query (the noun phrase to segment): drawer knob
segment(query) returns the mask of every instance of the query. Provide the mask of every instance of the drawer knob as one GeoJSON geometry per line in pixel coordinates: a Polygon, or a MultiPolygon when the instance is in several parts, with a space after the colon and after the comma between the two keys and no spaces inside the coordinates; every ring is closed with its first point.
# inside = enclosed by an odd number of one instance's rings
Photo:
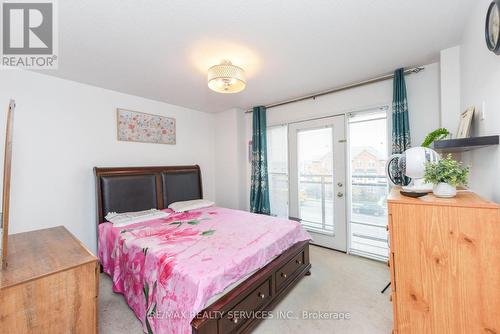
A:
{"type": "Polygon", "coordinates": [[[259,292],[259,296],[261,299],[265,299],[265,294],[259,292]]]}
{"type": "Polygon", "coordinates": [[[296,260],[296,263],[299,265],[303,264],[302,263],[302,261],[300,260],[296,260]]]}
{"type": "Polygon", "coordinates": [[[285,273],[281,273],[281,277],[286,278],[287,278],[287,275],[285,273]]]}

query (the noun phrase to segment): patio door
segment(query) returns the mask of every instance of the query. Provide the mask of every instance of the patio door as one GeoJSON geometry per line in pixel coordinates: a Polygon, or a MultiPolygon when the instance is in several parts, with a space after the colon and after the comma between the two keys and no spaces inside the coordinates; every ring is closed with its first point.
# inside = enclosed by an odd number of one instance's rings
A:
{"type": "Polygon", "coordinates": [[[346,230],[345,177],[346,164],[345,153],[345,134],[344,115],[289,124],[289,214],[291,218],[299,221],[312,235],[315,244],[339,250],[346,251],[346,230]]]}

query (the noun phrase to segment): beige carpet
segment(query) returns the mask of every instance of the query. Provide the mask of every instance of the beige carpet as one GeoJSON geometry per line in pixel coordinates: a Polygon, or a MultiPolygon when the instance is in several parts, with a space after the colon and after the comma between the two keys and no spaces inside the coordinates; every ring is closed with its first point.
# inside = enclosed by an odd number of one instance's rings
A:
{"type": "MultiPolygon", "coordinates": [[[[388,268],[385,264],[313,246],[311,250],[312,275],[304,278],[276,308],[274,313],[282,311],[283,315],[294,315],[299,320],[269,319],[262,322],[255,330],[255,334],[302,333],[343,333],[364,334],[391,333],[392,327],[392,306],[389,300],[389,291],[383,295],[379,292],[389,280],[388,268]],[[334,317],[338,313],[349,314],[350,318],[346,320],[303,319],[303,310],[317,316],[321,312],[326,312],[334,317]]],[[[100,333],[107,334],[130,333],[142,333],[141,325],[127,305],[122,295],[113,293],[111,287],[111,281],[107,275],[101,274],[99,306],[99,319],[100,333]]]]}

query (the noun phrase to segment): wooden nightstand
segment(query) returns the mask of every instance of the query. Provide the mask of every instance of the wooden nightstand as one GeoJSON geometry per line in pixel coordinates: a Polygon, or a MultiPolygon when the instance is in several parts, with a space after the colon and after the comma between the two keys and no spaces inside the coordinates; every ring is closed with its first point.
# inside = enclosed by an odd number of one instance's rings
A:
{"type": "Polygon", "coordinates": [[[97,333],[97,314],[99,271],[97,258],[87,249],[68,231],[63,226],[58,227],[10,235],[9,242],[8,267],[0,272],[0,327],[2,333],[97,333]]]}

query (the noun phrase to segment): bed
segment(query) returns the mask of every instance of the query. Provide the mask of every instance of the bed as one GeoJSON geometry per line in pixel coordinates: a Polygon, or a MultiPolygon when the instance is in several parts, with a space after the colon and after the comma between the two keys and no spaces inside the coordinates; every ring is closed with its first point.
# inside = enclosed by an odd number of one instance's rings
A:
{"type": "Polygon", "coordinates": [[[291,290],[302,277],[310,275],[309,246],[309,235],[295,222],[241,211],[215,207],[204,208],[176,214],[167,208],[170,203],[203,198],[200,167],[196,166],[183,166],[106,168],[94,168],[96,180],[98,252],[102,270],[112,277],[113,290],[123,294],[128,304],[142,323],[145,333],[177,333],[218,334],[250,332],[260,321],[269,317],[269,311],[291,290]],[[128,212],[145,210],[155,208],[169,213],[168,217],[122,227],[115,227],[104,218],[107,212],[128,212]]]}

